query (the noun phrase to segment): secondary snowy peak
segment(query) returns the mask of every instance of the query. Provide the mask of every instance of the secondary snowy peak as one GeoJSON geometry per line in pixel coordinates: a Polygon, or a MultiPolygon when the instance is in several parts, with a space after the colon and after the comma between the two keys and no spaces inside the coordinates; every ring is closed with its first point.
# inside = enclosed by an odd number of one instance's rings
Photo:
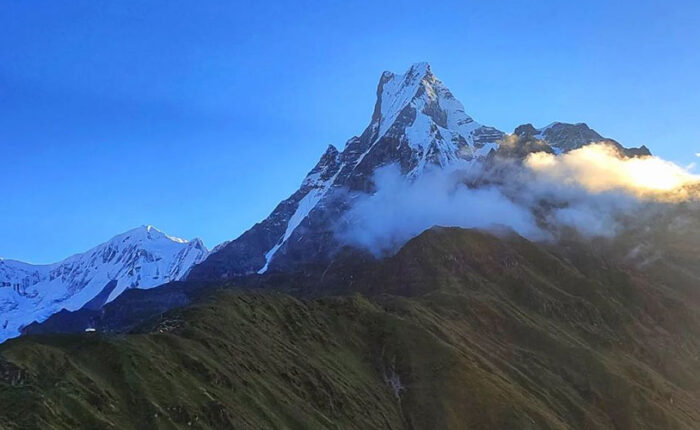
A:
{"type": "Polygon", "coordinates": [[[515,129],[514,134],[521,138],[539,140],[545,142],[552,150],[555,154],[559,154],[580,148],[591,143],[598,142],[605,142],[614,146],[623,153],[628,156],[640,156],[651,155],[650,151],[644,146],[637,148],[626,148],[614,140],[604,137],[584,123],[578,123],[574,124],[559,122],[554,122],[542,128],[536,128],[531,124],[523,124],[515,129]]]}
{"type": "Polygon", "coordinates": [[[0,260],[0,341],[19,335],[22,327],[34,321],[42,321],[60,310],[77,310],[89,303],[93,307],[98,308],[115,298],[128,288],[151,288],[172,281],[182,279],[189,271],[192,266],[204,260],[209,253],[200,239],[189,241],[168,235],[151,226],[142,226],[118,235],[84,253],[74,255],[60,262],[46,265],[34,265],[12,260],[0,260]]]}
{"type": "Polygon", "coordinates": [[[529,137],[547,142],[556,153],[560,153],[579,148],[593,142],[604,140],[601,135],[584,123],[571,124],[558,122],[555,122],[541,128],[535,128],[530,124],[525,124],[516,128],[515,134],[521,137],[529,137]]]}

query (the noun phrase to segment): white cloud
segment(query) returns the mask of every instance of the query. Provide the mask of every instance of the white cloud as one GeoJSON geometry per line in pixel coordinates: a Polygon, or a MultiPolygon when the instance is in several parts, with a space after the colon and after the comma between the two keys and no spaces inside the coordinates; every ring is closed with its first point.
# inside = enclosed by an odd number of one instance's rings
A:
{"type": "Polygon", "coordinates": [[[470,188],[464,184],[466,170],[448,170],[436,169],[427,171],[413,182],[402,176],[396,164],[378,169],[375,178],[377,192],[373,195],[360,197],[346,215],[338,234],[342,241],[367,248],[378,254],[396,249],[411,238],[434,226],[452,226],[483,229],[509,227],[524,236],[536,239],[544,238],[544,234],[536,225],[533,214],[527,209],[510,200],[497,187],[470,188]]]}
{"type": "Polygon", "coordinates": [[[548,180],[580,185],[592,193],[620,190],[637,197],[664,200],[684,200],[689,197],[686,187],[700,183],[700,176],[691,174],[688,170],[673,163],[654,156],[628,158],[620,156],[614,147],[603,144],[592,144],[558,156],[542,152],[529,155],[525,161],[525,165],[537,174],[548,180]]]}
{"type": "Polygon", "coordinates": [[[487,229],[505,226],[530,239],[543,240],[554,237],[564,228],[573,228],[587,237],[612,237],[631,222],[644,225],[646,215],[651,216],[665,205],[690,199],[699,199],[700,177],[675,164],[656,157],[623,157],[613,148],[603,144],[594,144],[557,156],[541,152],[529,155],[523,163],[502,160],[494,164],[477,162],[454,166],[449,169],[431,169],[412,181],[404,177],[397,166],[389,166],[378,170],[375,176],[376,193],[372,195],[361,194],[355,197],[353,205],[336,230],[339,239],[346,243],[367,248],[378,254],[395,250],[413,237],[432,226],[452,226],[487,229]]]}

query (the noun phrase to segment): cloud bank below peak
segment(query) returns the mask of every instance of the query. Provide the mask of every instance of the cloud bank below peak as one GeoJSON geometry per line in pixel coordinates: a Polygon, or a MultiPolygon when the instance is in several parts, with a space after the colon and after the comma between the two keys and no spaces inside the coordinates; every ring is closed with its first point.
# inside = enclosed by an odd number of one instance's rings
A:
{"type": "Polygon", "coordinates": [[[434,226],[453,226],[467,228],[494,229],[502,231],[504,227],[532,240],[555,240],[563,231],[573,229],[585,237],[612,237],[633,225],[637,226],[659,213],[683,202],[700,201],[700,177],[673,163],[654,156],[627,157],[606,143],[594,143],[560,155],[543,152],[532,153],[522,160],[496,157],[472,162],[455,163],[447,168],[429,169],[420,177],[409,179],[394,164],[376,170],[374,178],[376,193],[352,196],[352,206],[336,227],[336,236],[343,243],[368,249],[378,255],[392,252],[416,235],[434,226]]]}

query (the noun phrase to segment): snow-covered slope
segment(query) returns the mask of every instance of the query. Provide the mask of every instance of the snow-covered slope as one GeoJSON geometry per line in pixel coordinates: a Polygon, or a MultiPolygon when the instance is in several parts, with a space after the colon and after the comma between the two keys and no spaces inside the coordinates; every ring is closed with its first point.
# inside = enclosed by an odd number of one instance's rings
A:
{"type": "Polygon", "coordinates": [[[0,342],[20,334],[21,327],[35,321],[42,321],[62,309],[77,310],[84,306],[98,308],[115,298],[127,288],[151,288],[184,277],[193,265],[203,261],[208,253],[200,239],[189,241],[169,236],[151,226],[142,226],[119,235],[87,252],[75,255],[57,263],[46,265],[34,265],[12,260],[0,260],[0,342]]]}

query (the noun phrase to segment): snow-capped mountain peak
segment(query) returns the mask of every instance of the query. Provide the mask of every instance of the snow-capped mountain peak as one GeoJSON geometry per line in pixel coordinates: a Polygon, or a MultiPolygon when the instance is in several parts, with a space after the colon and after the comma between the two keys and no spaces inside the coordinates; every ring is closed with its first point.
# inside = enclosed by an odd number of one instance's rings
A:
{"type": "Polygon", "coordinates": [[[381,138],[388,130],[395,121],[406,106],[414,103],[419,96],[419,90],[424,93],[429,94],[434,92],[430,86],[430,81],[435,79],[430,70],[430,66],[426,63],[416,63],[404,74],[399,75],[386,71],[382,75],[379,85],[377,102],[373,121],[379,129],[377,139],[381,138]]]}
{"type": "Polygon", "coordinates": [[[209,253],[200,239],[189,241],[168,235],[152,226],[148,225],[136,228],[115,236],[108,241],[82,253],[74,255],[54,264],[34,265],[13,260],[0,260],[0,341],[18,335],[21,327],[34,321],[41,321],[61,310],[76,310],[88,304],[97,308],[112,300],[128,288],[150,288],[185,277],[192,266],[204,260],[209,253]]]}
{"type": "Polygon", "coordinates": [[[188,241],[184,239],[166,234],[152,225],[142,225],[114,237],[109,241],[122,241],[130,239],[138,241],[155,240],[167,239],[173,242],[180,243],[187,243],[188,241]]]}
{"type": "MultiPolygon", "coordinates": [[[[234,240],[218,246],[205,262],[193,268],[190,279],[222,279],[277,270],[289,270],[299,264],[328,261],[340,246],[333,233],[357,196],[376,191],[374,180],[377,169],[394,164],[407,178],[415,178],[431,167],[446,167],[456,163],[470,164],[479,159],[489,160],[498,157],[522,158],[532,151],[547,149],[551,152],[565,152],[604,138],[583,123],[574,124],[554,123],[540,129],[528,124],[515,129],[518,147],[514,148],[503,139],[504,133],[492,127],[481,125],[466,113],[464,106],[434,74],[427,63],[415,63],[403,74],[382,72],[376,91],[376,101],[370,122],[361,134],[348,139],[342,151],[330,145],[317,164],[304,179],[298,190],[277,206],[269,216],[234,240]]],[[[647,148],[627,149],[610,139],[604,140],[618,146],[629,156],[649,154],[647,148]]]]}
{"type": "MultiPolygon", "coordinates": [[[[377,92],[377,101],[373,115],[371,127],[377,130],[375,141],[385,136],[401,117],[410,118],[414,124],[427,126],[442,132],[444,138],[458,142],[457,146],[474,145],[476,141],[474,132],[483,126],[467,114],[461,102],[455,98],[451,92],[432,72],[429,64],[424,62],[412,65],[406,73],[400,75],[390,72],[383,72],[377,92]],[[423,115],[427,118],[417,118],[423,115]]],[[[423,136],[419,132],[417,138],[411,143],[413,147],[420,147],[423,136]]],[[[407,125],[405,120],[399,122],[396,132],[400,132],[407,125]]],[[[489,140],[493,141],[503,136],[497,130],[489,140]]],[[[461,151],[461,154],[470,154],[475,151],[461,151]]],[[[458,151],[452,151],[455,157],[458,151]]]]}
{"type": "Polygon", "coordinates": [[[429,166],[445,167],[450,164],[485,156],[499,145],[497,141],[505,135],[501,131],[477,123],[465,111],[464,107],[434,74],[427,63],[415,63],[403,75],[385,71],[380,77],[376,92],[377,98],[370,122],[361,135],[349,139],[341,152],[331,145],[303,181],[298,191],[277,206],[269,217],[246,232],[240,237],[217,249],[204,263],[193,269],[192,278],[222,278],[254,273],[266,273],[273,263],[281,264],[287,254],[299,259],[312,259],[329,252],[335,245],[331,231],[333,222],[341,217],[348,204],[343,199],[344,192],[373,192],[375,170],[389,164],[397,164],[402,173],[410,177],[420,175],[429,166]]]}

